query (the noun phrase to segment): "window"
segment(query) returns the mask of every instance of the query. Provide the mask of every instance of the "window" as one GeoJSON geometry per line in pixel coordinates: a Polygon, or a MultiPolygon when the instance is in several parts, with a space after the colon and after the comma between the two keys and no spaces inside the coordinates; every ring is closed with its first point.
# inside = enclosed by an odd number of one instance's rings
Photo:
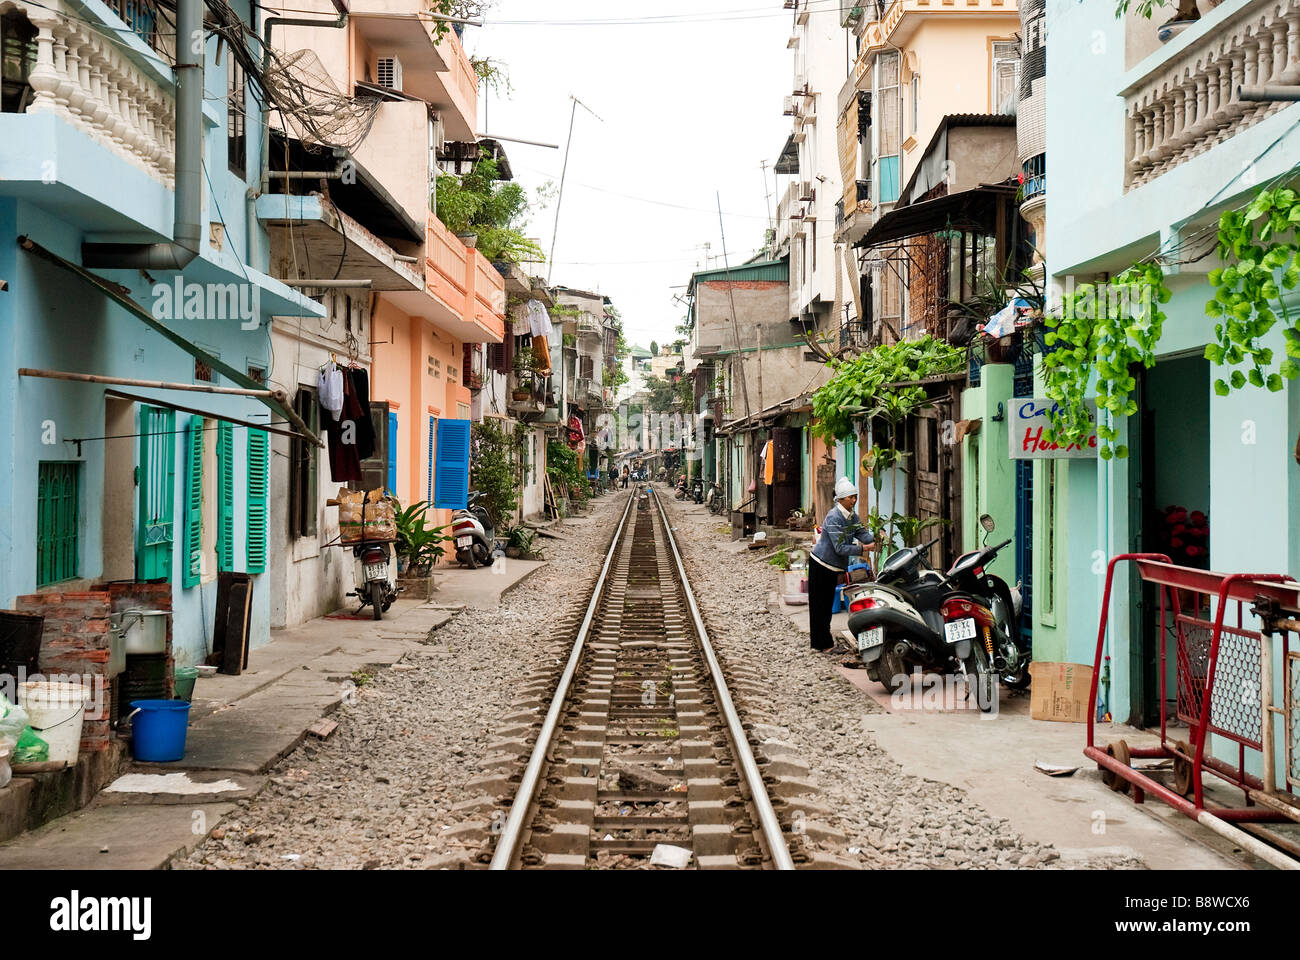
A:
{"type": "Polygon", "coordinates": [[[914,136],[919,131],[919,75],[913,74],[911,82],[911,104],[912,108],[911,123],[911,131],[914,136]]]}
{"type": "Polygon", "coordinates": [[[41,461],[38,468],[37,539],[37,587],[75,578],[78,574],[79,547],[78,530],[79,479],[80,463],[41,461]]]}
{"type": "MultiPolygon", "coordinates": [[[[317,534],[319,489],[319,448],[303,438],[296,436],[290,440],[289,531],[291,537],[311,537],[317,534]]],[[[319,408],[315,389],[301,385],[294,400],[294,411],[313,432],[319,434],[319,408]]]]}
{"type": "Polygon", "coordinates": [[[1008,113],[1017,99],[1020,74],[1020,63],[1019,44],[1013,41],[992,43],[991,110],[995,113],[1008,113]]]}
{"type": "Polygon", "coordinates": [[[247,119],[246,96],[246,79],[244,70],[233,55],[228,55],[228,95],[227,108],[228,163],[231,171],[243,179],[246,169],[246,127],[247,119]]]}
{"type": "Polygon", "coordinates": [[[0,17],[0,56],[2,60],[2,95],[0,99],[0,108],[7,113],[24,113],[34,97],[28,79],[37,59],[36,28],[21,12],[11,11],[0,17]]]}
{"type": "Polygon", "coordinates": [[[899,56],[895,53],[878,57],[877,76],[877,94],[874,99],[876,114],[873,124],[877,132],[879,199],[880,203],[891,203],[897,201],[901,185],[900,180],[899,157],[901,146],[902,117],[899,56]]]}

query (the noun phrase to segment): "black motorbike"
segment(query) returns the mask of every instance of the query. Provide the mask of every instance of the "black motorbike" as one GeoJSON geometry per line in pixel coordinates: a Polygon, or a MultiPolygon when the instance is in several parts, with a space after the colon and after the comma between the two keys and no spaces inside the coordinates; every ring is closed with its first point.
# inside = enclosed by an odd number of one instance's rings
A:
{"type": "Polygon", "coordinates": [[[705,497],[705,487],[702,479],[697,477],[692,483],[690,494],[691,499],[697,504],[703,504],[705,497]]]}
{"type": "MultiPolygon", "coordinates": [[[[937,537],[921,546],[905,547],[891,555],[881,567],[876,581],[847,586],[844,597],[851,614],[848,624],[869,677],[885,686],[891,693],[900,687],[912,670],[966,675],[974,679],[981,709],[991,710],[995,702],[997,676],[1007,685],[1020,688],[1028,683],[1029,650],[1019,631],[1020,596],[1001,579],[985,569],[1012,540],[961,555],[944,575],[929,566],[925,555],[941,538],[937,537]]],[[[993,520],[985,515],[980,520],[986,531],[992,532],[993,520]]]]}

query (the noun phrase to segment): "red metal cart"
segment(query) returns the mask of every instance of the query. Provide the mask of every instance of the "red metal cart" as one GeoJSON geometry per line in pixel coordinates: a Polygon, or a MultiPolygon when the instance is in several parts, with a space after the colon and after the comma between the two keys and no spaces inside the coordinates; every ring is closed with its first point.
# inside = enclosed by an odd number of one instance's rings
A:
{"type": "Polygon", "coordinates": [[[1274,862],[1275,852],[1225,824],[1300,820],[1300,802],[1291,789],[1300,785],[1300,652],[1292,641],[1292,633],[1300,634],[1300,583],[1285,574],[1224,574],[1175,565],[1162,554],[1125,554],[1114,557],[1108,565],[1090,693],[1086,755],[1097,762],[1105,782],[1115,790],[1131,793],[1138,804],[1150,793],[1191,818],[1229,835],[1274,862]],[[1159,595],[1160,746],[1132,749],[1122,740],[1101,747],[1094,741],[1097,697],[1115,570],[1121,562],[1134,564],[1141,580],[1155,586],[1159,595]],[[1202,775],[1207,771],[1243,791],[1244,807],[1207,806],[1202,775]],[[1130,764],[1134,758],[1173,759],[1173,790],[1130,764]],[[1286,718],[1285,775],[1281,784],[1274,782],[1274,715],[1286,718]],[[1281,708],[1273,706],[1273,638],[1280,638],[1284,701],[1281,708]],[[1207,750],[1210,735],[1236,745],[1236,764],[1220,759],[1207,750]],[[1167,696],[1167,658],[1171,645],[1176,661],[1174,698],[1167,696]],[[1171,720],[1187,723],[1188,741],[1171,739],[1171,720]],[[1251,754],[1264,773],[1262,778],[1246,771],[1251,754]]]}

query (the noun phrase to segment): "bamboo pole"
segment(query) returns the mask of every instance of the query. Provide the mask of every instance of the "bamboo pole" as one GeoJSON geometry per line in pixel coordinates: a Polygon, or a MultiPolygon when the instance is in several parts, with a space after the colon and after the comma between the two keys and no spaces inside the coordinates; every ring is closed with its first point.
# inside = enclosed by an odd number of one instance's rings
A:
{"type": "Polygon", "coordinates": [[[109,385],[127,386],[139,388],[164,389],[209,393],[214,394],[287,399],[283,391],[267,390],[256,390],[234,387],[222,387],[206,384],[193,384],[135,379],[30,368],[20,368],[17,373],[21,376],[109,385]]]}

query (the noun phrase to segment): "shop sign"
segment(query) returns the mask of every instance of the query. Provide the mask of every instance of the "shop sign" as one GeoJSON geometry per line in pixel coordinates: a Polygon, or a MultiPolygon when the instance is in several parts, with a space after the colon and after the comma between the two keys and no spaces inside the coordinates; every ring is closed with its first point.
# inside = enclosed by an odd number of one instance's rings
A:
{"type": "Polygon", "coordinates": [[[1095,401],[1087,401],[1090,417],[1094,428],[1084,443],[1063,445],[1045,440],[1050,424],[1049,415],[1057,406],[1053,400],[1038,398],[1012,398],[1009,402],[1008,424],[1010,459],[1096,458],[1099,441],[1095,429],[1097,414],[1095,401]]]}

